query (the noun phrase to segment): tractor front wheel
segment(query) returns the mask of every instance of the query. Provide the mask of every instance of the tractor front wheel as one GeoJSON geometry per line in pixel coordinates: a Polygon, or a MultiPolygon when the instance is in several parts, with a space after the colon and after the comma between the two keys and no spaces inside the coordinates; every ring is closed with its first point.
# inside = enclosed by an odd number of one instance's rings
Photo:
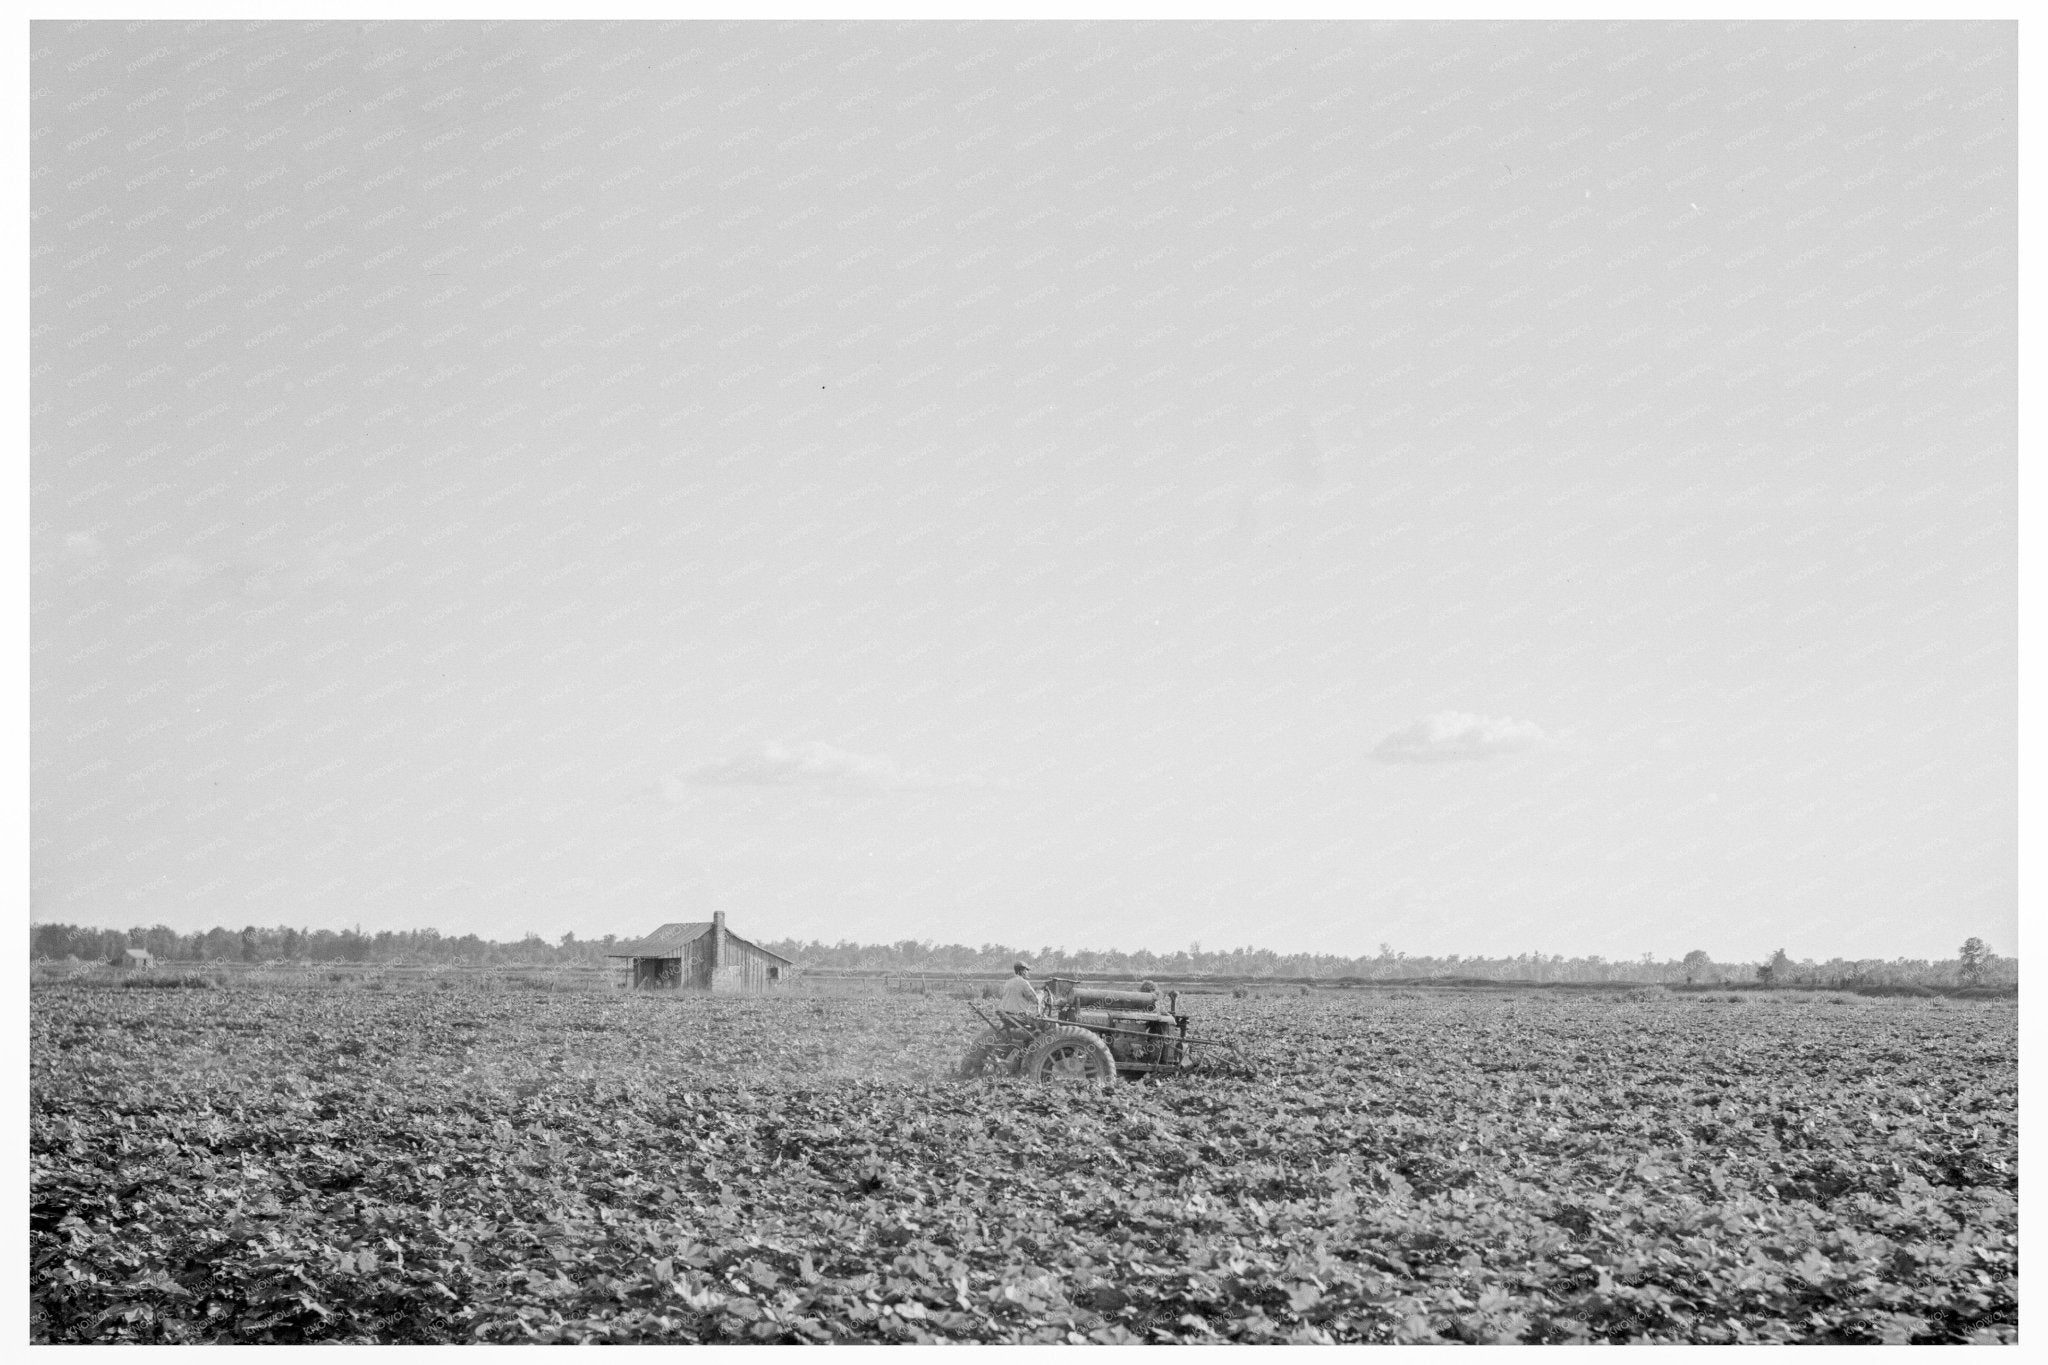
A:
{"type": "Polygon", "coordinates": [[[1025,1052],[1019,1071],[1025,1078],[1037,1082],[1108,1084],[1116,1079],[1115,1061],[1109,1047],[1099,1036],[1086,1030],[1062,1025],[1038,1040],[1025,1052]]]}

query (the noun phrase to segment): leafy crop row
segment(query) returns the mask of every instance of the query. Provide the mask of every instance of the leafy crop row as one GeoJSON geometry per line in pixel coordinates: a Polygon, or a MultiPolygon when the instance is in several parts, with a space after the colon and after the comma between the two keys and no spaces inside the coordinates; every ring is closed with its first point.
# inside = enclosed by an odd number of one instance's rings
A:
{"type": "Polygon", "coordinates": [[[1699,1001],[1515,998],[1202,1000],[1203,1025],[1262,1054],[1260,1074],[1061,1092],[946,1075],[972,1025],[955,1001],[252,991],[118,992],[46,987],[32,1000],[31,1331],[41,1341],[2010,1341],[2016,1332],[2016,1036],[2011,1008],[1895,1002],[1734,1010],[1699,1001]]]}

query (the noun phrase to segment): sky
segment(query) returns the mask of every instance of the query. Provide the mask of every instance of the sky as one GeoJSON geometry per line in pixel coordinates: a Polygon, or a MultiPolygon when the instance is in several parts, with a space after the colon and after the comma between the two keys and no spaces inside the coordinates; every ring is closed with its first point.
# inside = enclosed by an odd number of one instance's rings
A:
{"type": "Polygon", "coordinates": [[[31,30],[31,915],[38,921],[630,935],[720,909],[748,937],[1361,953],[1949,957],[1966,935],[2011,952],[2016,934],[2016,39],[2012,24],[43,23],[31,30]]]}

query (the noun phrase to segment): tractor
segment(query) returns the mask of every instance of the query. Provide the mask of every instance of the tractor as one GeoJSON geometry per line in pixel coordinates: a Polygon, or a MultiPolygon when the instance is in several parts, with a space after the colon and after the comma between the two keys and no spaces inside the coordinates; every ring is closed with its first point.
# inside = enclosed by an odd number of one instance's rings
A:
{"type": "Polygon", "coordinates": [[[1196,1047],[1221,1047],[1236,1053],[1234,1044],[1188,1037],[1189,1017],[1177,1012],[1177,992],[1162,993],[1148,983],[1136,990],[1103,989],[1056,977],[1047,981],[1045,1013],[1031,1016],[998,1009],[987,1012],[969,1005],[988,1027],[974,1041],[960,1064],[961,1076],[1017,1075],[1041,1082],[1108,1083],[1120,1075],[1127,1078],[1186,1071],[1194,1065],[1196,1047]]]}

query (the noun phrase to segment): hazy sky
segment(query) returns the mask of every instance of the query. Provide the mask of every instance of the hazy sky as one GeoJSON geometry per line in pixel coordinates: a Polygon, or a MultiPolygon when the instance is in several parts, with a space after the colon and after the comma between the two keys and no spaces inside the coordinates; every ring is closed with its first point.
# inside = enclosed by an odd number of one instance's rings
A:
{"type": "Polygon", "coordinates": [[[632,933],[722,907],[748,936],[1424,952],[1945,956],[1969,933],[2011,951],[2015,932],[2015,31],[2012,25],[43,24],[33,28],[33,915],[95,924],[421,926],[495,936],[632,933]]]}

